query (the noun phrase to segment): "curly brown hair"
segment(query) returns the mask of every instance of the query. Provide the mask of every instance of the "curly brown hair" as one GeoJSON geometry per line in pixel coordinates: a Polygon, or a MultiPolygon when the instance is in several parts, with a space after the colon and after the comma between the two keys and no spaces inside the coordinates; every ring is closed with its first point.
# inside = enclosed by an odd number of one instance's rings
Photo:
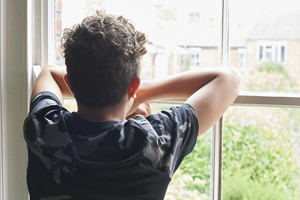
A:
{"type": "Polygon", "coordinates": [[[122,16],[107,14],[102,10],[97,10],[95,15],[84,18],[82,22],[64,30],[62,41],[63,55],[64,55],[70,87],[74,95],[77,102],[90,107],[102,107],[113,106],[119,104],[133,78],[139,75],[140,69],[140,61],[142,57],[146,52],[145,44],[147,41],[145,34],[136,30],[130,21],[122,16]]]}

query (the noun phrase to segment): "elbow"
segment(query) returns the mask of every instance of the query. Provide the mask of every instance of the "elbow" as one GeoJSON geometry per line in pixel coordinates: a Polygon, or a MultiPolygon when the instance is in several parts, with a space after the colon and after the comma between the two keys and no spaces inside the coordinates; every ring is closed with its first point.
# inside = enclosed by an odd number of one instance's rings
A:
{"type": "Polygon", "coordinates": [[[236,69],[231,67],[229,67],[227,68],[232,78],[234,78],[239,84],[241,82],[242,76],[240,72],[236,69]]]}
{"type": "Polygon", "coordinates": [[[231,86],[232,90],[235,94],[237,97],[238,95],[242,81],[242,76],[240,72],[234,68],[228,68],[228,76],[229,82],[231,86]]]}

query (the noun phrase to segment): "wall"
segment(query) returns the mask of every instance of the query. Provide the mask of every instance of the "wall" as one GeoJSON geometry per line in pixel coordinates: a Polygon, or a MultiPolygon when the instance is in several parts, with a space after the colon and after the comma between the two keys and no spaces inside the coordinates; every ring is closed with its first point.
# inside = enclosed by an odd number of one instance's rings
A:
{"type": "Polygon", "coordinates": [[[288,71],[290,76],[296,80],[299,80],[300,78],[300,41],[287,41],[286,52],[286,63],[284,66],[284,68],[288,71]]]}

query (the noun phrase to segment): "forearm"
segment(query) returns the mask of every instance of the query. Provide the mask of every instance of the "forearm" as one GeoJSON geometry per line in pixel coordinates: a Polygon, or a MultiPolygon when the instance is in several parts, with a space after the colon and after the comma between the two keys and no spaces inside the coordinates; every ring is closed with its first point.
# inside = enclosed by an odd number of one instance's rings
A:
{"type": "Polygon", "coordinates": [[[48,91],[53,93],[62,101],[63,97],[72,97],[73,95],[70,91],[67,85],[65,84],[64,79],[64,75],[66,74],[66,70],[64,67],[52,66],[48,66],[43,68],[38,77],[35,83],[31,96],[31,100],[39,93],[44,91],[48,91]]]}
{"type": "Polygon", "coordinates": [[[212,68],[204,68],[200,70],[181,73],[177,75],[169,77],[163,80],[144,81],[137,92],[137,97],[133,105],[133,109],[141,103],[157,99],[180,99],[191,105],[197,113],[199,125],[199,131],[198,135],[200,135],[210,128],[223,114],[234,101],[238,94],[241,77],[237,71],[231,68],[219,68],[216,67],[212,68]]]}
{"type": "Polygon", "coordinates": [[[184,100],[188,99],[192,95],[198,90],[213,80],[224,75],[225,70],[222,68],[204,68],[197,71],[190,71],[171,76],[165,79],[161,80],[157,80],[143,81],[137,93],[137,101],[144,102],[159,99],[168,99],[173,98],[184,100]]]}
{"type": "Polygon", "coordinates": [[[51,75],[60,89],[63,97],[73,97],[73,95],[69,88],[64,81],[64,77],[67,72],[65,67],[51,66],[49,68],[51,75]]]}

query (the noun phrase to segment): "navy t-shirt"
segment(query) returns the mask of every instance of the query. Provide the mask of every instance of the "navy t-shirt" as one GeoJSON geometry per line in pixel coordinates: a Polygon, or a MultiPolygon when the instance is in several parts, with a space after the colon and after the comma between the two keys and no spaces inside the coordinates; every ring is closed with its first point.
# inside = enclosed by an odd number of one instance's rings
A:
{"type": "Polygon", "coordinates": [[[42,92],[35,97],[30,106],[30,112],[24,123],[24,137],[27,143],[29,159],[27,173],[27,183],[31,199],[51,200],[62,199],[87,199],[91,200],[106,199],[151,199],[156,200],[163,199],[172,176],[186,155],[192,151],[196,142],[198,130],[198,122],[196,114],[193,108],[187,104],[165,111],[146,117],[139,115],[132,119],[121,121],[112,121],[94,122],[83,119],[76,112],[71,113],[63,107],[58,98],[50,92],[42,92]]]}

